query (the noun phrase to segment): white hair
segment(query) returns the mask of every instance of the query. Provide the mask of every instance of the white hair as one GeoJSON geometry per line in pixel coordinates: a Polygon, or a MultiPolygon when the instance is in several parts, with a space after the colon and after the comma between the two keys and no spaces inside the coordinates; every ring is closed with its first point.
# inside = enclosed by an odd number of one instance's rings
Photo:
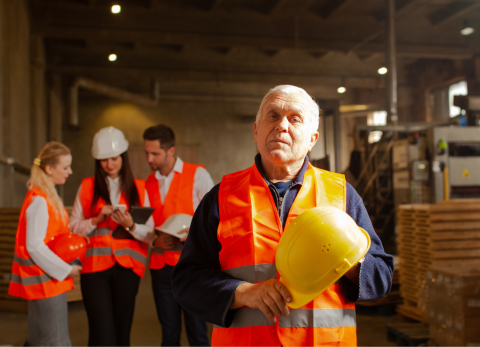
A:
{"type": "Polygon", "coordinates": [[[278,85],[267,92],[262,101],[256,116],[256,122],[258,123],[261,115],[262,109],[266,101],[271,95],[276,94],[299,94],[303,97],[302,103],[306,111],[309,116],[310,122],[312,129],[312,133],[317,132],[319,125],[319,117],[320,109],[318,105],[310,95],[303,89],[295,86],[289,85],[278,85]]]}

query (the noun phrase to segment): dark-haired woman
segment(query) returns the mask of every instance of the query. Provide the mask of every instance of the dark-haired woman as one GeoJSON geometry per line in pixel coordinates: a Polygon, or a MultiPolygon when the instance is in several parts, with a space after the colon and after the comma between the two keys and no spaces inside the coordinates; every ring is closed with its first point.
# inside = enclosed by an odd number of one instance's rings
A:
{"type": "Polygon", "coordinates": [[[81,284],[83,299],[89,323],[89,346],[128,346],[130,342],[130,334],[134,311],[135,300],[140,280],[143,276],[147,262],[148,244],[154,237],[154,223],[151,217],[145,225],[135,224],[128,211],[131,206],[149,206],[149,200],[145,188],[145,181],[133,179],[127,152],[128,142],[121,131],[113,127],[106,127],[95,133],[92,149],[92,155],[95,159],[95,176],[84,179],[78,191],[70,221],[70,227],[73,232],[89,236],[90,243],[87,249],[87,253],[82,265],[81,284]],[[113,238],[112,233],[121,225],[133,238],[113,238]]]}

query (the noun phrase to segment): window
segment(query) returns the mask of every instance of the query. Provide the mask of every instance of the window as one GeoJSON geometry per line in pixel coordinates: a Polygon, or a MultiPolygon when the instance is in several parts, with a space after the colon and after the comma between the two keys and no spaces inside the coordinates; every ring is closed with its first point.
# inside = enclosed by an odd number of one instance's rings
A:
{"type": "MultiPolygon", "coordinates": [[[[387,121],[387,112],[385,111],[377,111],[370,114],[367,118],[367,124],[369,125],[378,126],[382,126],[386,125],[387,121]]],[[[368,140],[369,143],[374,143],[378,142],[381,138],[384,132],[380,131],[373,131],[369,133],[368,140]]]]}
{"type": "Polygon", "coordinates": [[[462,81],[451,85],[450,86],[448,90],[449,100],[449,107],[450,111],[449,114],[451,118],[457,116],[461,113],[461,109],[460,108],[453,105],[454,94],[455,95],[466,95],[468,94],[467,85],[466,81],[462,81]]]}

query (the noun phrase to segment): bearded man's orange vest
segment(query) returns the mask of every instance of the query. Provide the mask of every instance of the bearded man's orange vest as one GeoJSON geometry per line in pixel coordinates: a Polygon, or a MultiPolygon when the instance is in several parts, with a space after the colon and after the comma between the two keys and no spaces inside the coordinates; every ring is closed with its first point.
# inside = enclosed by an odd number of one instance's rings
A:
{"type": "MultiPolygon", "coordinates": [[[[74,288],[73,278],[67,278],[61,282],[52,278],[41,269],[33,260],[28,253],[26,245],[26,211],[35,196],[41,196],[47,201],[48,213],[48,226],[46,235],[44,240],[45,244],[58,235],[69,233],[68,218],[64,218],[54,210],[45,193],[39,189],[34,188],[29,190],[23,204],[20,215],[16,238],[14,260],[12,266],[12,275],[8,293],[11,295],[21,297],[28,300],[33,300],[49,298],[58,295],[74,288]]],[[[69,215],[65,210],[65,216],[69,215]]]]}
{"type": "MultiPolygon", "coordinates": [[[[171,183],[163,204],[162,205],[158,181],[153,173],[147,178],[146,185],[146,189],[149,195],[151,207],[155,208],[153,215],[154,222],[156,227],[161,226],[169,216],[181,213],[193,216],[194,212],[193,205],[193,188],[196,170],[200,167],[205,168],[203,165],[199,165],[183,162],[182,173],[174,172],[174,176],[171,183]]],[[[178,241],[173,249],[167,251],[157,247],[153,248],[151,252],[150,269],[161,269],[167,264],[173,266],[177,264],[184,246],[178,241]]]]}
{"type": "MultiPolygon", "coordinates": [[[[148,246],[146,243],[132,239],[116,239],[112,237],[112,233],[119,226],[110,218],[108,218],[97,225],[96,229],[88,235],[90,242],[87,246],[87,251],[82,265],[83,269],[82,273],[90,273],[102,271],[111,268],[117,262],[122,266],[126,268],[131,268],[138,276],[143,277],[147,262],[148,252],[148,246]]],[[[80,197],[84,213],[87,219],[97,216],[107,203],[100,197],[93,208],[92,207],[94,188],[94,177],[90,177],[83,180],[81,186],[80,197]]],[[[141,180],[134,180],[140,200],[140,205],[144,207],[145,195],[145,181],[141,180]]],[[[127,206],[127,211],[130,207],[129,204],[122,191],[119,203],[127,206]]]]}
{"type": "MultiPolygon", "coordinates": [[[[275,263],[276,250],[283,233],[283,229],[274,200],[268,186],[255,165],[248,169],[225,176],[220,185],[218,201],[219,205],[220,219],[217,235],[222,247],[219,256],[221,269],[236,278],[253,283],[279,278],[275,263]]],[[[347,300],[344,286],[336,282],[311,302],[298,309],[291,309],[288,317],[280,316],[275,323],[270,322],[260,310],[245,307],[238,309],[229,328],[214,327],[211,345],[274,346],[301,346],[340,345],[349,346],[356,345],[356,331],[355,304],[347,300]]],[[[318,206],[333,206],[346,211],[346,183],[343,175],[317,169],[309,165],[303,180],[303,184],[290,210],[286,223],[285,228],[303,211],[318,206]]]]}

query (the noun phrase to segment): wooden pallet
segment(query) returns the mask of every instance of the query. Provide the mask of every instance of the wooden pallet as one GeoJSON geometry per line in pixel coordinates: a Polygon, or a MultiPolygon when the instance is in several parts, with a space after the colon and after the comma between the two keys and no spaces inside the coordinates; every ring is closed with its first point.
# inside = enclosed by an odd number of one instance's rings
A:
{"type": "Polygon", "coordinates": [[[396,342],[398,346],[415,346],[424,345],[428,342],[429,338],[429,330],[428,325],[420,323],[412,323],[401,322],[397,323],[387,324],[387,338],[389,341],[396,342]]]}
{"type": "Polygon", "coordinates": [[[460,266],[474,264],[480,265],[480,200],[464,202],[460,201],[446,202],[436,205],[423,204],[419,205],[401,205],[397,213],[398,237],[398,252],[401,259],[400,280],[400,294],[405,299],[403,305],[398,306],[397,311],[407,317],[420,320],[421,314],[418,304],[421,294],[422,283],[425,279],[426,272],[430,266],[460,266]]]}

